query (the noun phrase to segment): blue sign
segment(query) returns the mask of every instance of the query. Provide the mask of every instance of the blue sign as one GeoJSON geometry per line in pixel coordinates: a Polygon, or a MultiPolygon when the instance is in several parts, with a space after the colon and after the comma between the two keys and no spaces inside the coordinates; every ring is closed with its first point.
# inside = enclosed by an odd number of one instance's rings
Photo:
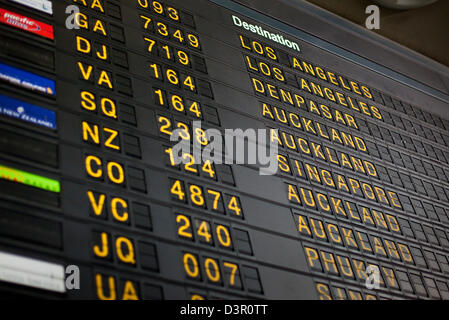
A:
{"type": "Polygon", "coordinates": [[[10,83],[33,91],[37,91],[41,93],[52,95],[54,96],[56,93],[55,85],[55,81],[23,70],[1,63],[0,64],[0,80],[2,80],[10,83]]]}
{"type": "Polygon", "coordinates": [[[54,130],[58,129],[57,128],[56,119],[56,114],[55,112],[42,107],[37,106],[18,100],[11,98],[6,96],[0,95],[0,115],[4,115],[13,118],[28,122],[44,127],[54,130]]]}

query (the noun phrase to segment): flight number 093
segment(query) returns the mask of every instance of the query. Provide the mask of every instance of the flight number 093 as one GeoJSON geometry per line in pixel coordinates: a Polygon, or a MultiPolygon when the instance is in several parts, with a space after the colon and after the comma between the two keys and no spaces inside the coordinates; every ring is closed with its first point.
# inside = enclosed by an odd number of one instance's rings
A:
{"type": "Polygon", "coordinates": [[[214,189],[206,188],[206,192],[203,191],[203,187],[193,184],[187,184],[188,186],[187,190],[183,181],[178,179],[170,179],[170,195],[176,200],[182,202],[187,203],[189,199],[194,206],[212,210],[214,212],[224,214],[225,210],[229,215],[243,219],[243,214],[239,198],[237,196],[226,194],[224,198],[223,193],[214,189]]]}
{"type": "Polygon", "coordinates": [[[172,7],[166,7],[161,3],[159,1],[143,0],[137,0],[138,3],[141,8],[148,9],[155,13],[160,15],[169,17],[172,21],[180,22],[180,18],[179,11],[176,9],[172,7]]]}
{"type": "Polygon", "coordinates": [[[242,285],[240,275],[240,271],[238,265],[231,262],[224,261],[220,268],[220,262],[216,259],[208,257],[205,257],[201,266],[197,255],[191,253],[185,252],[183,256],[183,263],[186,276],[190,279],[200,281],[202,280],[201,269],[203,272],[208,282],[219,285],[223,285],[223,282],[228,287],[236,289],[242,289],[242,285]]]}

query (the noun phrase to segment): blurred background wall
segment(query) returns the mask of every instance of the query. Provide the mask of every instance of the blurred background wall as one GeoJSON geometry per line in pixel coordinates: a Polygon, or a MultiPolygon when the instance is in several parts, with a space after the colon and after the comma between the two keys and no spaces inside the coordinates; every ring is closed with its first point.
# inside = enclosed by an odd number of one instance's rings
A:
{"type": "MultiPolygon", "coordinates": [[[[449,67],[449,0],[440,0],[436,2],[421,8],[406,10],[397,10],[380,7],[380,29],[372,31],[412,49],[449,67]]],[[[368,16],[365,12],[366,7],[375,3],[369,0],[307,0],[307,1],[334,13],[355,23],[365,27],[365,21],[368,16]]]]}

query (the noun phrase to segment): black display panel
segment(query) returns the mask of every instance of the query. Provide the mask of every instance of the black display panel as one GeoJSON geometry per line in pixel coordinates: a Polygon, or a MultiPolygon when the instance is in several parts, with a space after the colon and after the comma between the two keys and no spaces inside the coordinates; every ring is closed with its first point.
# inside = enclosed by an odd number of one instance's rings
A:
{"type": "MultiPolygon", "coordinates": [[[[364,30],[355,35],[346,30],[345,37],[354,37],[354,47],[349,51],[348,44],[336,35],[334,43],[326,42],[326,31],[294,24],[291,16],[310,18],[307,6],[281,7],[273,12],[266,10],[268,1],[197,0],[193,1],[107,0],[40,1],[40,10],[12,1],[0,0],[0,291],[2,295],[63,299],[323,299],[449,299],[449,119],[447,115],[449,92],[432,68],[406,58],[395,66],[371,59],[362,45],[364,30]],[[268,129],[270,143],[278,145],[276,175],[261,175],[257,164],[195,163],[195,150],[181,155],[187,163],[173,163],[173,134],[204,150],[211,142],[205,129],[223,133],[228,129],[268,129]],[[80,282],[78,290],[67,286],[71,265],[79,268],[80,282]],[[16,23],[25,16],[28,23],[16,23]],[[409,73],[403,71],[410,64],[409,73]]],[[[370,43],[369,51],[387,54],[381,41],[370,43]]]]}

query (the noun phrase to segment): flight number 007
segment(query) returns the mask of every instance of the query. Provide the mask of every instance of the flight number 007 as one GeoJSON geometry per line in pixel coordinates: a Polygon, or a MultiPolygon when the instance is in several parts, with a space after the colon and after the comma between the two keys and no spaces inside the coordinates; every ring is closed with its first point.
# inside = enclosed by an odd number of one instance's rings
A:
{"type": "Polygon", "coordinates": [[[186,189],[184,182],[178,179],[170,179],[170,194],[175,200],[186,203],[188,199],[194,206],[206,209],[208,209],[207,201],[209,204],[209,209],[215,212],[223,214],[226,212],[232,216],[243,219],[243,214],[239,198],[233,195],[226,195],[224,200],[223,194],[219,191],[207,188],[205,194],[202,187],[194,184],[188,184],[188,188],[186,189]],[[225,208],[222,207],[225,203],[225,208]]]}
{"type": "Polygon", "coordinates": [[[220,268],[219,263],[216,259],[205,257],[202,268],[199,263],[198,258],[195,254],[185,252],[183,258],[183,263],[186,276],[190,279],[201,281],[201,270],[199,269],[203,269],[207,280],[211,283],[216,284],[223,285],[223,278],[221,269],[225,270],[225,274],[224,281],[225,279],[226,286],[237,289],[242,289],[239,268],[237,264],[229,262],[224,261],[222,268],[220,268]]]}

